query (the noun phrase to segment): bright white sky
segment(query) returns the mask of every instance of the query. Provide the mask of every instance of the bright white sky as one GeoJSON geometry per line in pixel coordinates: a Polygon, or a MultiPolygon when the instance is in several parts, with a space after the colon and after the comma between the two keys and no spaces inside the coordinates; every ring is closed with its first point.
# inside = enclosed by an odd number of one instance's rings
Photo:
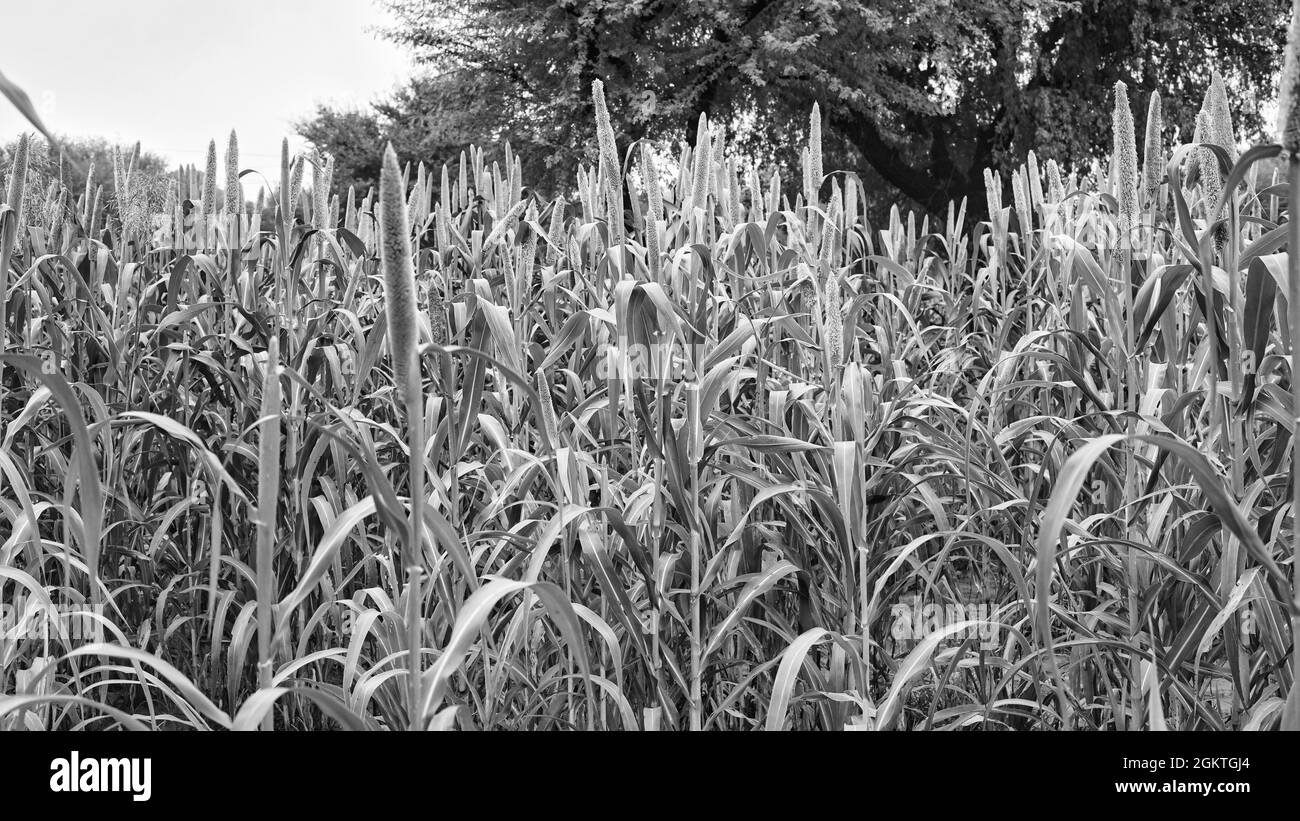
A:
{"type": "MultiPolygon", "coordinates": [[[[390,21],[385,11],[373,0],[0,0],[0,28],[4,33],[0,70],[29,93],[47,127],[55,134],[104,137],[125,145],[140,140],[143,148],[176,163],[204,164],[208,140],[215,139],[222,154],[232,127],[239,135],[242,165],[277,179],[281,138],[288,137],[294,149],[304,142],[293,134],[292,123],[310,114],[318,103],[357,107],[392,89],[412,72],[409,56],[374,30],[390,21]]],[[[30,125],[0,96],[0,142],[7,142],[30,125]]]]}

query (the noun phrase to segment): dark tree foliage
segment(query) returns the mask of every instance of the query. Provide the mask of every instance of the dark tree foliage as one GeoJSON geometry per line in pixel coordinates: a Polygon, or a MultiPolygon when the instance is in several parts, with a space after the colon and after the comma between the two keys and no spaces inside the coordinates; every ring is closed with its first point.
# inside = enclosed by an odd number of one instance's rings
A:
{"type": "Polygon", "coordinates": [[[411,48],[431,72],[371,112],[346,114],[323,110],[301,128],[305,136],[337,153],[358,154],[344,166],[369,183],[378,169],[379,143],[362,139],[381,132],[408,158],[448,162],[467,141],[489,144],[506,137],[530,163],[524,177],[542,187],[566,186],[576,161],[592,157],[591,81],[604,79],[622,146],[643,137],[690,141],[699,112],[732,125],[734,139],[757,157],[788,162],[794,141],[802,140],[812,101],[819,101],[825,116],[826,168],[859,171],[884,202],[900,194],[930,210],[942,210],[949,199],[967,196],[974,211],[982,208],[983,167],[1007,168],[1033,150],[1070,168],[1107,150],[1111,93],[1115,80],[1126,81],[1135,105],[1144,107],[1153,89],[1164,97],[1168,141],[1178,129],[1186,142],[1213,70],[1222,71],[1231,90],[1239,137],[1261,134],[1260,104],[1273,98],[1288,9],[1287,0],[1078,0],[1012,0],[993,4],[984,0],[662,0],[611,3],[604,0],[386,0],[398,22],[388,37],[411,48]]]}
{"type": "Polygon", "coordinates": [[[350,184],[359,186],[358,196],[364,196],[367,188],[378,184],[382,156],[381,151],[385,135],[381,133],[379,121],[372,113],[359,110],[338,110],[320,105],[312,117],[297,124],[297,131],[313,144],[326,149],[335,156],[335,179],[345,188],[350,184]]]}

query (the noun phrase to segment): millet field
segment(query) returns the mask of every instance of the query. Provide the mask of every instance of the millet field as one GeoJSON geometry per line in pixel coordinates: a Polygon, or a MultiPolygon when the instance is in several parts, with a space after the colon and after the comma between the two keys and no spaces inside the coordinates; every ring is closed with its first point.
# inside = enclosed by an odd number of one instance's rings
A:
{"type": "Polygon", "coordinates": [[[1299,25],[1294,23],[1281,90],[1280,141],[1241,149],[1217,75],[1192,133],[1169,144],[1157,94],[1136,111],[1122,82],[1113,89],[1113,151],[1072,169],[1030,156],[1009,178],[986,173],[987,202],[953,202],[941,216],[900,209],[870,221],[862,178],[822,165],[822,113],[812,104],[794,180],[749,160],[704,116],[691,146],[621,141],[612,128],[601,82],[591,87],[598,152],[562,195],[546,200],[531,189],[510,146],[470,147],[443,166],[406,163],[389,148],[378,188],[331,197],[332,156],[285,149],[278,168],[246,168],[235,136],[205,164],[157,176],[137,168],[138,147],[114,152],[113,186],[69,190],[58,144],[25,135],[2,160],[5,200],[0,213],[0,729],[988,730],[1300,728],[1296,551],[1300,223],[1291,219],[1291,190],[1300,184],[1299,25]]]}

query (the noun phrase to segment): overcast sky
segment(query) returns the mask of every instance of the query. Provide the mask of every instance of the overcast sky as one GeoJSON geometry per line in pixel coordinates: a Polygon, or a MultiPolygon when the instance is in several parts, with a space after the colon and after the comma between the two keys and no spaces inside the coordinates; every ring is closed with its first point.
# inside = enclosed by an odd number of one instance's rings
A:
{"type": "MultiPolygon", "coordinates": [[[[141,140],[143,148],[176,163],[204,164],[208,141],[215,138],[222,153],[231,128],[238,130],[242,165],[277,179],[280,140],[287,136],[295,148],[303,143],[292,134],[292,122],[312,113],[316,104],[362,105],[394,86],[411,73],[409,56],[373,31],[389,19],[374,0],[48,0],[0,0],[0,27],[5,33],[0,70],[29,93],[51,132],[76,136],[102,136],[127,145],[141,140]]],[[[0,142],[8,142],[21,130],[32,130],[7,101],[0,97],[0,142]]]]}

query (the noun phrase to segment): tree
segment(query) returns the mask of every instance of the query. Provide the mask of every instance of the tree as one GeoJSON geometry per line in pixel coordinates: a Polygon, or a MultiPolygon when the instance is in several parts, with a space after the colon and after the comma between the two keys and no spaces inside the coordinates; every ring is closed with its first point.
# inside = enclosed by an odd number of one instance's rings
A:
{"type": "Polygon", "coordinates": [[[364,196],[367,187],[378,185],[382,155],[377,147],[382,148],[384,138],[380,130],[379,123],[373,113],[358,109],[337,110],[321,105],[312,117],[296,124],[297,131],[310,142],[331,152],[335,158],[335,179],[361,188],[359,196],[364,196]]]}
{"type": "Polygon", "coordinates": [[[335,187],[345,193],[348,185],[356,185],[359,198],[371,187],[377,187],[385,144],[391,140],[400,156],[406,159],[449,161],[469,144],[489,145],[508,137],[504,130],[512,118],[492,102],[502,90],[492,82],[480,82],[470,73],[458,73],[418,78],[400,89],[389,99],[378,102],[367,109],[334,109],[320,105],[313,116],[296,124],[297,131],[311,143],[335,155],[335,187]]]}
{"type": "MultiPolygon", "coordinates": [[[[691,141],[699,112],[731,125],[742,146],[760,157],[786,158],[792,141],[802,139],[811,102],[819,101],[825,116],[826,169],[858,170],[931,210],[941,211],[949,199],[967,196],[973,211],[983,208],[983,167],[1008,168],[1032,150],[1071,167],[1103,154],[1108,143],[1111,87],[1124,79],[1140,107],[1154,90],[1162,93],[1169,139],[1176,127],[1187,141],[1213,70],[1222,72],[1234,92],[1233,109],[1241,137],[1256,136],[1262,127],[1259,103],[1272,97],[1289,10],[1287,0],[1077,0],[1015,0],[1001,5],[978,0],[655,0],[621,3],[598,0],[386,0],[398,21],[387,36],[409,47],[434,72],[387,106],[375,121],[395,132],[422,115],[459,123],[445,135],[509,136],[525,157],[540,163],[540,174],[527,177],[544,185],[566,184],[575,161],[594,156],[590,81],[603,78],[623,146],[643,137],[691,141]]],[[[419,153],[404,156],[447,160],[448,154],[419,153]]]]}

